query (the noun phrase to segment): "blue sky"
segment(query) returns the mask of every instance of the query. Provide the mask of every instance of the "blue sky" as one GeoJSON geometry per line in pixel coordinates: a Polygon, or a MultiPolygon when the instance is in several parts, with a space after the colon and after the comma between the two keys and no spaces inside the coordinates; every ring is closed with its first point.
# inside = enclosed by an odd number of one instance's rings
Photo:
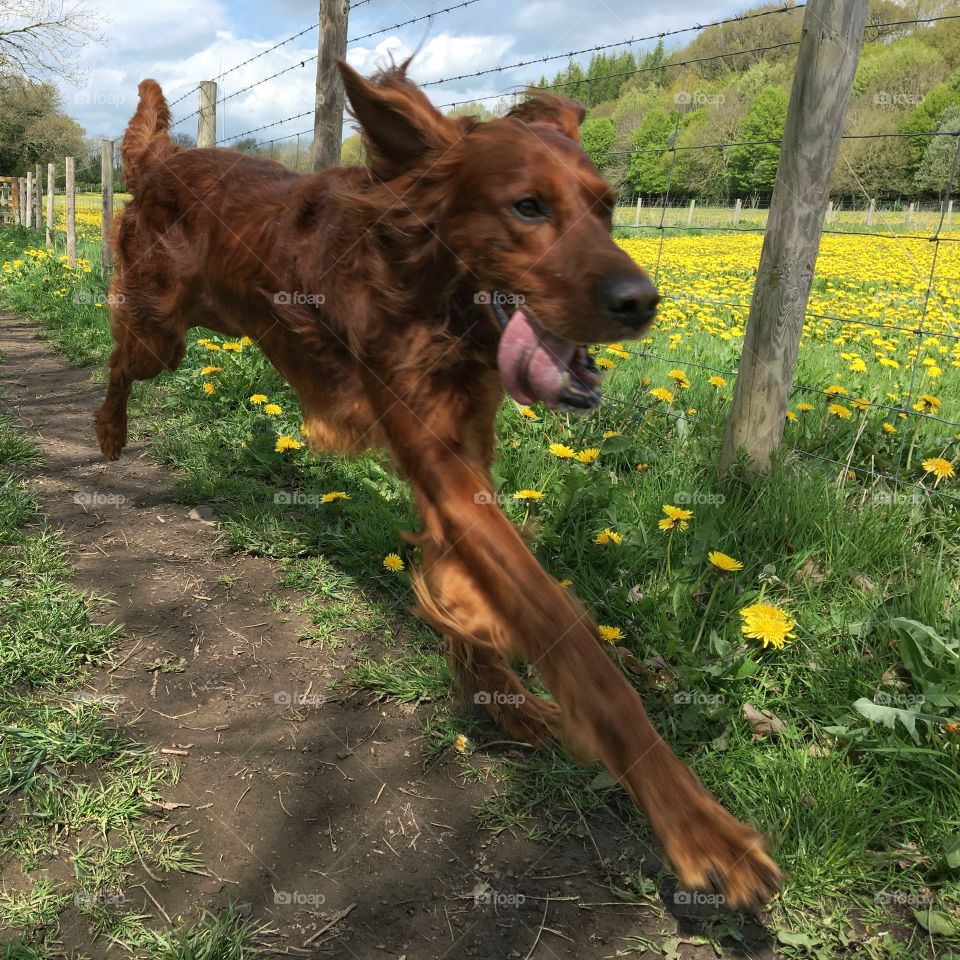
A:
{"type": "MultiPolygon", "coordinates": [[[[267,4],[242,0],[164,0],[152,3],[127,0],[91,0],[90,8],[102,16],[107,45],[86,47],[80,55],[85,78],[81,85],[62,86],[67,112],[81,123],[91,137],[119,137],[135,107],[137,82],[146,76],[158,79],[172,101],[204,79],[210,79],[317,21],[317,0],[272,0],[267,4]]],[[[509,63],[706,22],[739,12],[750,4],[725,0],[689,0],[684,4],[658,0],[479,0],[470,6],[406,28],[388,31],[348,45],[348,60],[363,73],[370,73],[394,55],[398,60],[423,43],[411,74],[419,81],[429,81],[509,63]]],[[[290,73],[225,101],[218,117],[218,138],[229,138],[250,129],[313,109],[315,63],[298,66],[302,59],[316,54],[317,32],[313,31],[223,78],[219,92],[220,98],[292,65],[290,73]]],[[[445,8],[460,0],[368,0],[351,13],[349,35],[355,38],[445,8]]],[[[562,59],[549,64],[438,85],[428,91],[435,103],[442,104],[503,93],[564,64],[562,59]]],[[[310,128],[310,117],[269,128],[258,135],[267,140],[310,128]]],[[[195,93],[175,108],[175,119],[196,110],[195,93]]],[[[196,135],[196,119],[186,119],[178,128],[196,135]]]]}

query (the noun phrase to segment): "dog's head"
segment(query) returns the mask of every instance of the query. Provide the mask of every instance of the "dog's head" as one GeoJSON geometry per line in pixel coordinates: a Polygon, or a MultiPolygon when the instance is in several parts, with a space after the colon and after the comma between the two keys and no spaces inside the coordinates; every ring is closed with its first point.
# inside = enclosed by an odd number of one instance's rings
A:
{"type": "Polygon", "coordinates": [[[573,101],[535,91],[505,117],[482,123],[471,118],[443,116],[398,68],[367,81],[343,63],[341,69],[354,116],[361,126],[372,177],[383,182],[396,181],[398,202],[422,180],[433,180],[443,171],[442,208],[426,213],[436,234],[470,278],[476,300],[502,328],[497,360],[505,387],[520,402],[544,401],[548,406],[589,409],[599,401],[599,375],[583,344],[636,338],[652,324],[659,297],[648,275],[610,239],[615,195],[583,151],[578,136],[585,110],[573,101]]]}

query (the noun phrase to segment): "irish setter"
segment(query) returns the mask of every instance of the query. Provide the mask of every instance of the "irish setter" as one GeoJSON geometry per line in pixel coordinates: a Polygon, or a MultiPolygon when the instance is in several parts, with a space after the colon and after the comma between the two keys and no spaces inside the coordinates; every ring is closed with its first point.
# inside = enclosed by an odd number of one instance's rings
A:
{"type": "Polygon", "coordinates": [[[649,278],[610,238],[615,195],[579,146],[580,104],[536,91],[504,117],[487,122],[441,115],[397,66],[367,80],[343,63],[339,67],[366,148],[367,166],[300,175],[277,163],[227,149],[182,149],[168,139],[169,110],[158,83],[147,79],[121,148],[125,175],[133,196],[116,226],[111,326],[114,340],[108,391],[95,423],[104,456],[117,459],[127,440],[126,406],[132,383],[179,367],[189,327],[202,326],[232,337],[249,335],[297,392],[311,450],[357,453],[374,446],[387,449],[412,486],[423,529],[416,537],[423,559],[415,584],[423,613],[448,639],[456,677],[467,695],[484,690],[491,717],[512,736],[539,744],[558,739],[584,764],[599,758],[647,816],[683,887],[719,890],[730,907],[759,904],[775,892],[780,874],[755,830],[726,813],[652,728],[637,692],[604,649],[592,619],[541,567],[491,496],[495,415],[505,390],[519,402],[585,411],[600,400],[599,377],[583,345],[642,336],[653,320],[659,296],[649,278]],[[517,656],[535,665],[557,702],[548,702],[525,689],[509,663],[517,656]]]}

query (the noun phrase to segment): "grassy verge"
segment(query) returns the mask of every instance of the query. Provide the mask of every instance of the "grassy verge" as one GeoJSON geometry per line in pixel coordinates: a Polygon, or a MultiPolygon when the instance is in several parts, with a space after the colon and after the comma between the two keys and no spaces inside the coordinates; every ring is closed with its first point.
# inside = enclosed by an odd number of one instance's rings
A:
{"type": "MultiPolygon", "coordinates": [[[[765,478],[720,479],[714,468],[729,398],[729,385],[692,370],[735,364],[739,318],[727,310],[682,328],[670,309],[651,349],[694,367],[671,372],[623,347],[604,352],[612,402],[582,421],[504,406],[497,480],[509,516],[533,529],[536,554],[594,610],[662,733],[731,810],[767,831],[789,881],[769,916],[785,955],[911,957],[960,945],[960,851],[958,531],[956,507],[924,490],[884,485],[869,475],[788,453],[765,478]],[[787,644],[766,646],[744,636],[741,610],[763,602],[787,612],[792,626],[787,644]],[[692,512],[670,530],[660,529],[668,505],[692,512]],[[724,571],[708,558],[719,550],[741,568],[724,571]]],[[[277,558],[314,624],[305,642],[332,647],[351,637],[362,646],[352,683],[403,703],[442,700],[450,689],[437,638],[411,618],[408,575],[383,564],[394,553],[408,566],[415,558],[398,534],[415,523],[408,491],[375,456],[356,461],[312,458],[299,447],[296,400],[254,348],[195,333],[182,370],[138,390],[132,425],[158,459],[176,469],[185,499],[214,502],[236,546],[277,558]],[[282,436],[293,442],[284,453],[276,450],[282,436]]],[[[487,777],[491,792],[477,816],[486,827],[540,836],[582,831],[588,819],[613,812],[629,832],[646,828],[606,776],[579,769],[555,751],[479,764],[475,752],[497,733],[441,705],[425,728],[428,761],[460,741],[463,775],[487,777]]],[[[844,395],[881,398],[896,374],[903,403],[904,374],[878,364],[867,379],[815,398],[788,428],[788,445],[845,463],[855,449],[887,463],[898,457],[883,421],[912,434],[911,451],[950,454],[954,441],[942,425],[867,407],[830,411],[844,395]]],[[[104,291],[98,272],[73,274],[50,260],[22,268],[2,289],[9,304],[45,323],[52,339],[74,360],[103,359],[105,315],[81,290],[104,291]],[[51,300],[49,284],[68,293],[51,300]]],[[[834,382],[851,346],[850,320],[816,323],[800,361],[806,383],[834,382]]],[[[820,277],[819,296],[854,304],[856,282],[847,291],[820,277]]],[[[622,878],[620,894],[638,897],[649,888],[639,874],[622,878]]],[[[680,285],[679,265],[665,260],[664,278],[680,285]]],[[[899,336],[904,368],[914,342],[899,336]]],[[[743,286],[750,265],[742,265],[730,284],[743,286]]],[[[890,288],[889,303],[908,297],[890,288]]]]}

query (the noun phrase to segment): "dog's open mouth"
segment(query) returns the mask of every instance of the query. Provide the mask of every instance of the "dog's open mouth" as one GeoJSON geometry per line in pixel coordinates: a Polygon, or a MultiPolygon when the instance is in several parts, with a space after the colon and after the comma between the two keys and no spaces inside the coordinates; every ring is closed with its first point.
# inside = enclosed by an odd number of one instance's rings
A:
{"type": "Polygon", "coordinates": [[[602,376],[586,348],[574,342],[557,336],[547,331],[522,309],[514,309],[510,315],[500,307],[495,311],[503,327],[497,355],[500,376],[507,391],[518,403],[544,402],[549,408],[582,411],[593,409],[601,400],[600,382],[602,376]]]}

